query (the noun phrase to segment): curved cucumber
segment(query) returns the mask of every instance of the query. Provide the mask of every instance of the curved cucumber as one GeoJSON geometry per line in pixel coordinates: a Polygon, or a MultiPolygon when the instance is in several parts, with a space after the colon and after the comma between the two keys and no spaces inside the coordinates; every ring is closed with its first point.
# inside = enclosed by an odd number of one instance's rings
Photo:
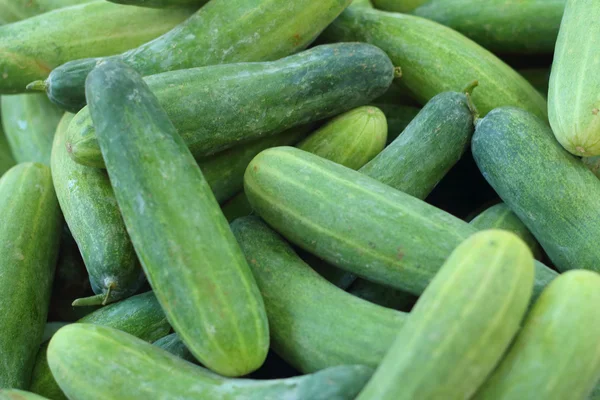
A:
{"type": "Polygon", "coordinates": [[[391,103],[382,103],[378,101],[371,104],[371,105],[380,109],[385,115],[387,123],[388,129],[387,144],[392,143],[405,129],[416,116],[419,112],[421,108],[407,105],[402,105],[391,103]]]}
{"type": "MultiPolygon", "coordinates": [[[[287,3],[284,8],[279,0],[212,0],[183,23],[157,39],[115,57],[129,65],[144,76],[175,70],[219,64],[277,60],[304,49],[338,16],[352,0],[298,0],[287,3]]],[[[76,112],[85,105],[84,87],[86,77],[96,64],[98,59],[84,59],[69,62],[54,70],[45,83],[46,90],[50,99],[66,110],[76,112]]],[[[286,82],[285,87],[296,86],[291,82],[286,82]]]]}
{"type": "Polygon", "coordinates": [[[472,142],[473,156],[484,177],[508,206],[531,231],[558,269],[563,272],[570,269],[588,269],[600,271],[600,250],[590,238],[599,234],[600,216],[596,211],[600,208],[600,186],[598,180],[579,159],[566,152],[554,138],[550,129],[544,122],[531,114],[516,108],[507,107],[495,110],[478,122],[472,142]]]}
{"type": "Polygon", "coordinates": [[[92,0],[0,0],[0,24],[6,24],[15,22],[30,18],[36,15],[60,8],[92,2],[92,0]]]}
{"type": "Polygon", "coordinates": [[[221,375],[238,376],[252,372],[264,362],[269,346],[269,334],[264,304],[249,267],[201,171],[182,139],[140,75],[122,63],[108,61],[102,63],[90,74],[86,83],[86,94],[112,185],[129,234],[151,285],[172,326],[200,362],[221,375]]]}
{"type": "Polygon", "coordinates": [[[15,389],[0,389],[0,400],[49,400],[44,397],[39,396],[33,393],[23,391],[15,389]]]}
{"type": "Polygon", "coordinates": [[[239,399],[256,400],[352,400],[370,376],[373,370],[363,366],[342,366],[325,370],[314,374],[289,379],[257,381],[245,379],[227,379],[185,361],[157,347],[144,342],[130,335],[110,328],[84,324],[73,324],[60,330],[50,342],[49,361],[52,371],[60,385],[70,398],[85,400],[108,399],[137,400],[145,398],[173,398],[207,400],[235,400],[239,399]],[[143,385],[131,385],[131,381],[143,383],[143,385]]]}
{"type": "Polygon", "coordinates": [[[2,124],[13,154],[17,162],[39,162],[49,166],[53,139],[57,126],[64,113],[50,102],[44,94],[21,94],[23,95],[1,96],[2,124]]]}
{"type": "Polygon", "coordinates": [[[231,227],[243,250],[263,295],[269,319],[273,349],[290,364],[304,373],[316,371],[332,366],[357,363],[376,367],[379,363],[407,318],[407,314],[375,305],[353,296],[334,286],[305,264],[287,243],[257,217],[246,217],[234,221],[231,227]]]}
{"type": "Polygon", "coordinates": [[[600,275],[590,271],[569,271],[556,278],[541,295],[530,312],[521,331],[502,362],[473,399],[477,400],[540,399],[556,400],[569,399],[585,400],[593,389],[600,376],[600,349],[597,344],[600,333],[600,315],[596,307],[600,302],[600,275]]]}
{"type": "Polygon", "coordinates": [[[467,399],[471,397],[499,361],[519,329],[532,293],[534,269],[534,259],[526,244],[512,233],[498,230],[489,230],[474,235],[462,243],[450,256],[412,310],[409,318],[372,378],[356,400],[402,400],[443,398],[448,399],[467,399]]]}
{"type": "Polygon", "coordinates": [[[177,333],[173,333],[157,340],[152,344],[180,358],[190,362],[196,362],[195,358],[187,348],[177,333]]]}
{"type": "Polygon", "coordinates": [[[28,387],[35,357],[44,332],[62,225],[60,210],[53,188],[50,170],[47,166],[36,163],[22,163],[12,168],[0,178],[0,213],[2,220],[0,227],[0,305],[0,358],[2,365],[0,369],[0,387],[24,389],[28,387]]]}
{"type": "Polygon", "coordinates": [[[0,177],[8,170],[15,165],[15,160],[6,137],[0,125],[0,177]]]}
{"type": "Polygon", "coordinates": [[[57,129],[54,140],[51,161],[53,178],[57,195],[63,214],[71,232],[78,245],[88,271],[92,288],[98,297],[91,299],[81,299],[80,305],[106,304],[125,298],[136,292],[144,281],[144,276],[127,232],[108,177],[105,171],[78,165],[69,156],[65,141],[66,129],[73,117],[73,114],[65,114],[57,129]]]}

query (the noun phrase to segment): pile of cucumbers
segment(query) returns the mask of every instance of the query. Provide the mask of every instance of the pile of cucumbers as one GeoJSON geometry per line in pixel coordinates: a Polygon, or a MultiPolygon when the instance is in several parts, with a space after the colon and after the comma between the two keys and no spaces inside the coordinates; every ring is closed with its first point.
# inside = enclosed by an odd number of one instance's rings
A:
{"type": "Polygon", "coordinates": [[[589,0],[0,0],[0,400],[600,400],[600,186],[600,1],[589,0]]]}

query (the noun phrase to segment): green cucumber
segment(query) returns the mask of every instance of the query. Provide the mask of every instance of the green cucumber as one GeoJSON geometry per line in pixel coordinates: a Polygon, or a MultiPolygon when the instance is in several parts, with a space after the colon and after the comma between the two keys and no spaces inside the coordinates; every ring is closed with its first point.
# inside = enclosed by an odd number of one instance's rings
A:
{"type": "Polygon", "coordinates": [[[23,391],[15,389],[0,389],[0,400],[49,400],[44,397],[39,396],[33,393],[23,391]]]}
{"type": "Polygon", "coordinates": [[[550,73],[550,68],[529,68],[527,69],[518,69],[519,74],[529,81],[543,96],[547,98],[549,85],[550,73]]]}
{"type": "Polygon", "coordinates": [[[0,387],[24,389],[28,387],[35,357],[43,335],[51,292],[53,276],[57,258],[62,225],[60,210],[53,187],[50,169],[46,166],[36,163],[22,163],[12,168],[0,178],[0,213],[2,220],[0,227],[0,319],[0,387]]]}
{"type": "Polygon", "coordinates": [[[433,97],[442,92],[460,90],[471,81],[478,80],[480,85],[473,94],[473,101],[483,115],[499,106],[510,105],[521,107],[543,118],[547,117],[546,102],[543,96],[528,82],[514,70],[490,52],[459,33],[438,23],[415,16],[381,11],[372,9],[350,7],[333,23],[329,26],[322,36],[326,40],[338,42],[361,41],[376,45],[386,52],[394,64],[402,67],[402,84],[408,88],[416,99],[424,104],[433,97]]]}
{"type": "Polygon", "coordinates": [[[117,5],[102,0],[59,9],[17,22],[0,27],[0,94],[23,93],[30,82],[47,78],[52,69],[70,60],[83,57],[95,57],[115,54],[139,45],[164,33],[189,16],[190,12],[186,10],[157,10],[117,5]]]}
{"type": "Polygon", "coordinates": [[[508,206],[531,231],[560,272],[572,269],[588,269],[600,271],[600,248],[590,239],[599,234],[600,216],[596,211],[600,208],[600,184],[594,174],[577,158],[565,151],[555,139],[550,129],[544,122],[528,112],[512,107],[498,108],[478,122],[472,142],[473,156],[484,177],[508,206]]]}
{"type": "Polygon", "coordinates": [[[236,376],[247,374],[260,367],[266,357],[269,345],[269,334],[264,304],[249,267],[208,184],[183,140],[140,75],[122,62],[104,61],[90,73],[86,83],[86,95],[108,172],[125,224],[148,279],[173,328],[200,362],[221,375],[236,376]]]}
{"type": "Polygon", "coordinates": [[[528,305],[532,291],[534,271],[534,259],[526,244],[514,234],[500,230],[488,230],[476,234],[463,242],[450,256],[412,310],[410,316],[372,378],[357,398],[359,400],[470,399],[502,357],[517,332],[528,305]]]}
{"type": "Polygon", "coordinates": [[[331,284],[308,266],[282,238],[256,217],[246,217],[234,221],[231,227],[244,252],[262,293],[267,310],[272,338],[272,347],[284,360],[302,372],[307,373],[338,365],[351,364],[361,364],[376,367],[392,343],[397,333],[407,319],[407,314],[375,305],[351,295],[331,284]]]}
{"type": "Polygon", "coordinates": [[[376,102],[371,104],[371,105],[380,109],[385,115],[387,121],[388,129],[387,144],[392,143],[405,129],[416,116],[419,112],[421,108],[407,105],[401,105],[390,103],[384,103],[376,102]]]}
{"type": "Polygon", "coordinates": [[[600,27],[597,23],[600,13],[597,2],[593,0],[568,0],[565,9],[556,45],[551,72],[548,97],[548,109],[550,125],[554,134],[563,147],[574,155],[587,157],[600,155],[600,105],[600,99],[597,94],[600,89],[600,78],[588,72],[598,67],[596,56],[600,43],[600,27]]]}
{"type": "Polygon", "coordinates": [[[11,151],[10,146],[1,126],[0,124],[0,177],[8,170],[15,165],[15,161],[11,151]]]}
{"type": "Polygon", "coordinates": [[[180,358],[190,362],[196,362],[195,358],[187,348],[177,333],[173,333],[157,340],[152,344],[161,348],[166,351],[180,358]]]}
{"type": "Polygon", "coordinates": [[[523,328],[501,363],[474,398],[478,400],[540,399],[553,400],[571,399],[576,400],[585,400],[592,391],[600,376],[600,349],[597,344],[600,333],[600,314],[597,309],[600,299],[600,275],[590,271],[570,271],[561,275],[551,283],[538,299],[529,314],[523,328]]]}
{"type": "MultiPolygon", "coordinates": [[[[139,47],[114,57],[124,62],[145,76],[175,70],[219,64],[278,60],[305,48],[350,4],[351,0],[298,0],[286,3],[284,8],[280,0],[224,0],[212,0],[182,24],[162,36],[139,47]]],[[[86,104],[84,88],[86,77],[96,64],[98,59],[83,59],[69,62],[52,71],[44,85],[50,99],[66,110],[76,112],[86,104]]],[[[286,82],[285,87],[295,86],[295,82],[286,82]]]]}
{"type": "Polygon", "coordinates": [[[387,11],[397,12],[404,13],[410,12],[430,0],[371,0],[375,8],[387,11]]]}
{"type": "Polygon", "coordinates": [[[49,361],[51,369],[60,385],[70,398],[81,400],[111,399],[136,400],[151,398],[169,399],[228,400],[352,400],[372,374],[372,369],[364,366],[350,365],[328,369],[311,375],[277,380],[228,379],[189,363],[157,347],[144,342],[130,335],[110,328],[85,324],[73,324],[60,330],[50,342],[49,361]]]}
{"type": "Polygon", "coordinates": [[[411,12],[414,14],[441,23],[463,34],[494,53],[522,54],[553,54],[556,40],[565,6],[566,0],[488,0],[484,1],[476,0],[429,0],[411,12]]]}
{"type": "Polygon", "coordinates": [[[23,95],[1,96],[2,122],[3,128],[14,156],[17,162],[37,162],[49,165],[53,139],[58,124],[63,115],[62,111],[48,100],[44,94],[21,94],[23,95]]]}
{"type": "Polygon", "coordinates": [[[92,2],[92,0],[0,0],[0,24],[7,24],[23,20],[55,9],[92,2]]]}
{"type": "MultiPolygon", "coordinates": [[[[175,71],[147,77],[146,81],[195,157],[210,155],[239,143],[274,134],[289,128],[336,115],[351,108],[365,104],[385,91],[391,84],[395,69],[386,54],[372,45],[352,43],[320,46],[274,62],[221,65],[175,71]],[[368,62],[369,68],[363,67],[368,62]]],[[[69,130],[69,141],[74,159],[81,164],[103,168],[103,161],[88,108],[84,109],[78,113],[69,130]]]]}
{"type": "MultiPolygon", "coordinates": [[[[104,307],[82,318],[77,322],[106,326],[126,332],[148,342],[154,341],[167,335],[171,328],[160,305],[152,292],[147,292],[104,307]]],[[[47,355],[48,341],[41,346],[36,358],[29,390],[40,395],[56,400],[67,399],[53,377],[48,365],[47,355]]]]}
{"type": "Polygon", "coordinates": [[[97,296],[77,301],[76,305],[92,305],[105,304],[129,297],[137,291],[144,281],[144,275],[127,232],[106,171],[79,165],[70,158],[65,142],[66,130],[73,117],[73,114],[65,114],[57,129],[54,140],[51,161],[52,171],[56,192],[65,219],[73,236],[77,243],[89,274],[91,286],[97,296]]]}
{"type": "Polygon", "coordinates": [[[161,8],[177,8],[194,7],[198,8],[208,2],[208,0],[107,0],[114,3],[144,7],[161,8]]]}

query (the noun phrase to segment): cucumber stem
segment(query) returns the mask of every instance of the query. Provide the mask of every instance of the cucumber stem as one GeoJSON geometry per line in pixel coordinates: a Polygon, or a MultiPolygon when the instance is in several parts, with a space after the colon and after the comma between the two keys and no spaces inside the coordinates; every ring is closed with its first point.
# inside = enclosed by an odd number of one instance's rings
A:
{"type": "Polygon", "coordinates": [[[398,79],[402,77],[402,71],[401,67],[397,66],[398,67],[394,67],[394,79],[398,79]]]}
{"type": "Polygon", "coordinates": [[[30,83],[26,86],[26,90],[31,91],[38,91],[45,92],[47,88],[45,81],[41,80],[37,80],[35,81],[30,83]]]}
{"type": "Polygon", "coordinates": [[[474,80],[467,85],[463,91],[464,92],[467,99],[467,104],[470,111],[473,117],[474,125],[480,119],[479,115],[480,115],[472,99],[472,93],[473,91],[479,84],[478,80],[474,80]]]}
{"type": "Polygon", "coordinates": [[[73,301],[72,306],[76,307],[89,306],[94,306],[103,305],[104,302],[106,298],[106,294],[102,293],[100,294],[84,298],[77,299],[73,301]]]}

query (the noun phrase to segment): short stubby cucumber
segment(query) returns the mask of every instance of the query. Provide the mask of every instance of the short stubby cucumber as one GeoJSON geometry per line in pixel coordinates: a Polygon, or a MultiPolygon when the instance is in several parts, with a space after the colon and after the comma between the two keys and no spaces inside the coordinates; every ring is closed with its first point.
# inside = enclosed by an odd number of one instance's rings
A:
{"type": "Polygon", "coordinates": [[[600,349],[597,344],[600,333],[600,314],[597,309],[600,299],[600,275],[591,271],[570,271],[561,275],[551,283],[538,299],[529,314],[521,331],[505,357],[474,398],[478,400],[540,399],[555,400],[569,399],[578,400],[585,400],[600,377],[600,349]]]}
{"type": "Polygon", "coordinates": [[[418,107],[406,105],[402,105],[391,103],[386,103],[376,102],[371,104],[371,105],[380,109],[385,115],[387,123],[388,129],[387,144],[389,144],[395,140],[405,129],[421,110],[418,107]]]}
{"type": "Polygon", "coordinates": [[[0,0],[0,24],[7,24],[23,20],[55,9],[92,2],[94,0],[0,0]]]}
{"type": "MultiPolygon", "coordinates": [[[[330,117],[352,108],[365,104],[384,92],[390,85],[394,76],[394,67],[385,53],[372,45],[357,43],[318,46],[307,51],[273,62],[220,65],[176,71],[151,76],[144,78],[195,157],[209,155],[243,142],[274,134],[295,126],[330,117]]],[[[81,164],[102,167],[103,161],[88,108],[84,109],[78,113],[69,130],[69,140],[73,158],[81,164]]]]}
{"type": "Polygon", "coordinates": [[[151,285],[172,326],[196,358],[204,365],[222,375],[239,376],[247,374],[260,367],[266,358],[269,345],[269,331],[263,301],[249,267],[209,186],[186,145],[146,83],[136,71],[120,62],[106,60],[91,72],[86,82],[86,95],[108,172],[127,230],[151,285]]]}
{"type": "Polygon", "coordinates": [[[74,115],[67,113],[60,122],[55,135],[51,159],[52,173],[57,196],[65,219],[81,253],[88,271],[91,285],[96,297],[81,299],[75,304],[82,305],[107,304],[130,296],[136,292],[144,281],[144,275],[127,232],[106,171],[79,165],[69,157],[65,141],[66,130],[74,115]]]}
{"type": "Polygon", "coordinates": [[[58,107],[51,103],[44,94],[20,94],[20,95],[1,96],[2,124],[13,154],[17,162],[39,162],[49,166],[53,139],[58,124],[64,113],[58,107]]]}
{"type": "Polygon", "coordinates": [[[1,126],[0,127],[0,177],[16,163],[13,156],[11,151],[10,146],[1,126]]]}
{"type": "Polygon", "coordinates": [[[232,229],[245,254],[260,287],[268,313],[273,349],[287,362],[305,374],[333,366],[356,363],[376,367],[391,345],[397,333],[406,321],[407,314],[375,305],[346,293],[327,281],[300,259],[289,244],[257,217],[245,217],[232,222],[232,229]]]}
{"type": "Polygon", "coordinates": [[[0,213],[2,220],[0,228],[0,317],[0,387],[24,389],[28,387],[35,358],[44,332],[62,226],[62,219],[58,202],[55,195],[49,167],[38,163],[22,163],[12,168],[0,178],[0,213]]]}
{"type": "Polygon", "coordinates": [[[387,11],[397,12],[404,13],[410,12],[430,0],[371,0],[375,8],[387,11]]]}
{"type": "Polygon", "coordinates": [[[353,400],[372,373],[372,368],[358,365],[339,366],[308,375],[286,379],[270,380],[228,379],[185,361],[159,348],[125,333],[110,328],[86,324],[72,324],[61,329],[51,340],[48,353],[50,367],[59,384],[69,397],[81,400],[118,399],[127,400],[138,400],[146,398],[170,398],[208,400],[282,400],[353,400]]]}
{"type": "Polygon", "coordinates": [[[27,85],[33,81],[47,78],[52,70],[67,61],[83,57],[95,57],[112,55],[135,47],[164,33],[188,17],[191,13],[186,10],[158,10],[118,5],[103,1],[96,1],[88,3],[59,9],[17,22],[0,27],[0,94],[24,93],[27,85]]]}
{"type": "MultiPolygon", "coordinates": [[[[283,3],[279,0],[238,0],[234,3],[230,0],[212,0],[184,22],[164,35],[136,48],[114,57],[126,63],[144,76],[175,70],[219,64],[230,64],[244,62],[273,61],[294,54],[306,47],[350,4],[351,0],[299,0],[283,3]]],[[[86,104],[84,88],[86,77],[99,61],[93,58],[71,61],[53,70],[44,85],[49,98],[67,111],[76,112],[86,104]]],[[[300,82],[287,82],[285,87],[294,86],[300,82]]]]}
{"type": "Polygon", "coordinates": [[[386,52],[394,64],[402,68],[402,84],[409,89],[415,98],[424,104],[437,94],[448,91],[459,91],[470,82],[478,80],[480,85],[473,94],[473,101],[483,115],[499,106],[510,105],[523,108],[543,118],[547,118],[547,107],[545,99],[529,82],[501,60],[490,52],[456,31],[430,20],[410,15],[386,12],[372,9],[349,7],[327,29],[322,36],[323,40],[339,42],[358,41],[374,44],[386,52]]]}
{"type": "Polygon", "coordinates": [[[20,390],[16,389],[0,389],[0,400],[48,400],[47,398],[37,395],[33,393],[20,390]]]}
{"type": "Polygon", "coordinates": [[[372,378],[356,400],[469,399],[492,371],[518,331],[532,293],[534,270],[534,259],[526,244],[513,233],[499,230],[488,230],[476,234],[463,242],[450,256],[412,310],[410,316],[372,378]]]}
{"type": "Polygon", "coordinates": [[[577,158],[565,151],[555,139],[546,123],[528,112],[513,107],[504,107],[495,110],[478,122],[472,142],[473,156],[484,177],[508,206],[530,230],[557,268],[562,272],[572,269],[588,269],[600,271],[600,250],[591,239],[600,233],[600,215],[596,210],[600,209],[600,183],[594,174],[577,158]]]}
{"type": "Polygon", "coordinates": [[[165,8],[171,8],[200,7],[209,1],[207,0],[107,0],[114,3],[121,4],[138,6],[142,7],[165,8]]]}
{"type": "Polygon", "coordinates": [[[152,344],[180,358],[190,362],[196,362],[195,358],[187,348],[177,333],[172,333],[172,334],[162,337],[152,344]]]}

